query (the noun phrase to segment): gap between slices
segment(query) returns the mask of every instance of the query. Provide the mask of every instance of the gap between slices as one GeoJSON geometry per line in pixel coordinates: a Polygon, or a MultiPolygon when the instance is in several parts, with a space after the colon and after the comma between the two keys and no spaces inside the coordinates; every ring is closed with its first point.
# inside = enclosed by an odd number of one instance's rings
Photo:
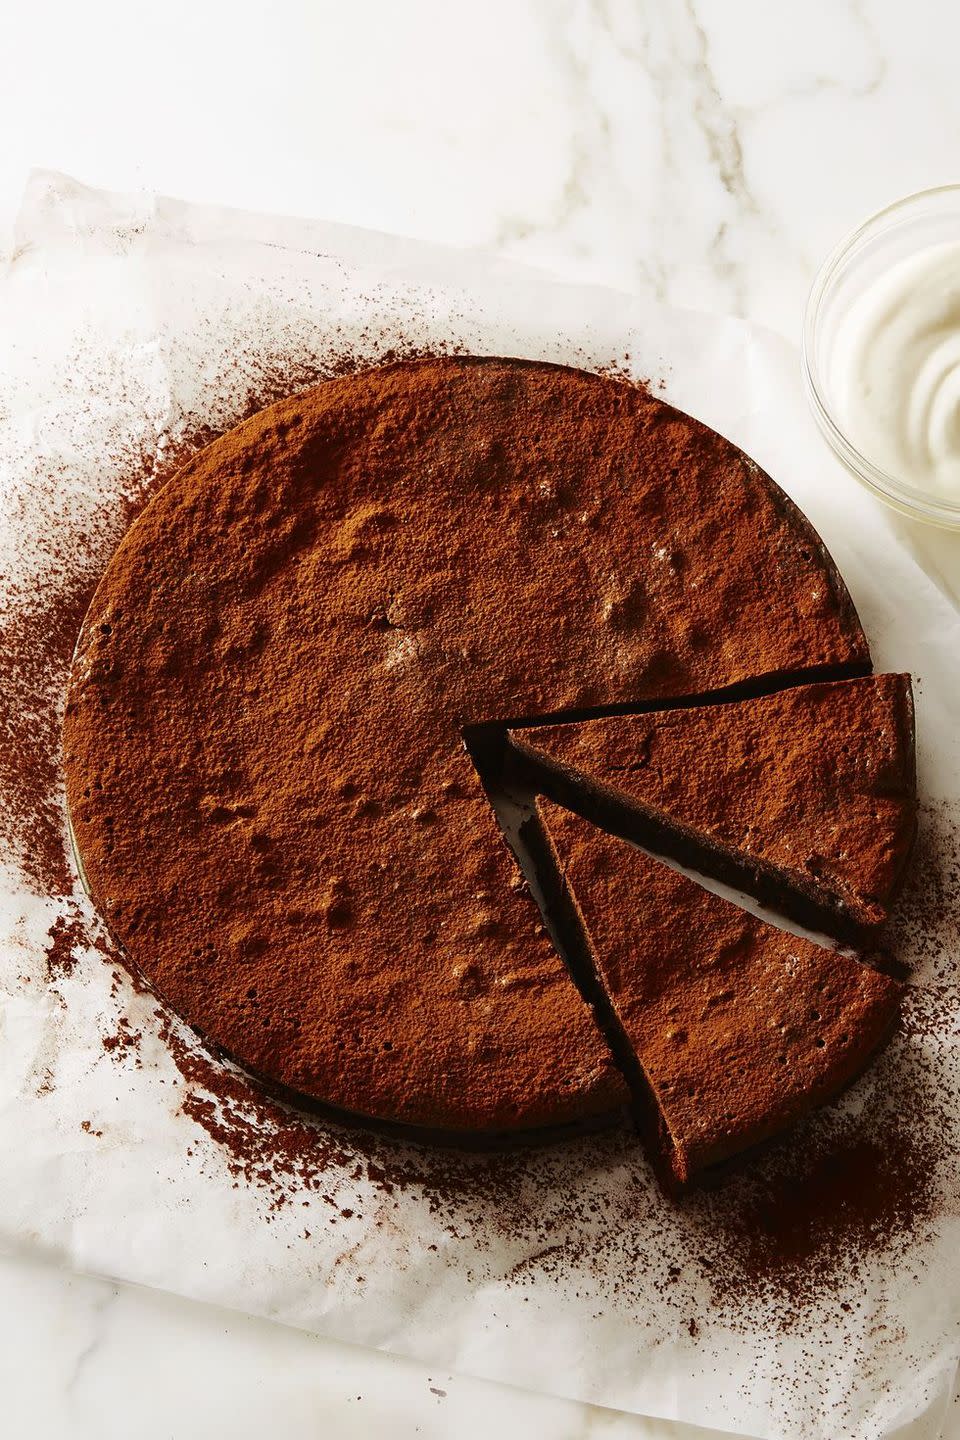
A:
{"type": "MultiPolygon", "coordinates": [[[[519,727],[478,727],[464,737],[495,809],[505,795],[526,811],[511,845],[534,890],[553,938],[631,1090],[637,1122],[662,1183],[671,1189],[779,1132],[808,1109],[832,1098],[856,1076],[893,1030],[901,989],[875,957],[831,951],[829,936],[864,940],[876,930],[899,886],[915,828],[912,704],[907,675],[827,679],[802,677],[774,688],[762,682],[676,704],[625,706],[585,720],[569,715],[519,727]],[[650,730],[678,728],[681,758],[709,732],[724,752],[719,771],[721,800],[739,739],[755,749],[757,727],[769,729],[767,751],[793,734],[792,784],[802,796],[812,785],[805,766],[834,768],[855,741],[873,738],[875,766],[854,758],[851,774],[838,773],[838,787],[851,804],[887,793],[893,812],[883,818],[899,852],[884,869],[885,892],[871,904],[803,882],[804,876],[749,852],[738,855],[628,786],[626,794],[596,780],[596,771],[629,765],[634,726],[647,753],[650,730]],[[717,1009],[694,1024],[667,1025],[652,1000],[650,971],[663,966],[677,996],[717,1009]],[[704,928],[691,956],[682,943],[671,961],[664,915],[679,913],[704,928]],[[758,917],[743,900],[723,899],[712,882],[738,885],[763,903],[781,902],[781,915],[758,917]],[[669,1035],[676,1031],[697,1058],[689,1074],[669,1051],[669,1035]],[[762,981],[748,1016],[737,1012],[738,983],[762,981]],[[711,1088],[723,1050],[716,1036],[725,1023],[727,1056],[733,1071],[711,1088]],[[612,872],[619,894],[596,901],[597,872],[612,872]],[[801,722],[818,716],[835,721],[808,742],[801,722]],[[582,770],[570,762],[584,733],[592,765],[582,770]],[[823,936],[799,936],[788,921],[821,922],[823,936]],[[715,967],[725,983],[705,997],[702,973],[715,967]],[[707,1079],[704,1094],[688,1093],[697,1064],[707,1079]],[[769,1089],[758,1109],[750,1100],[764,1089],[752,1072],[759,1066],[769,1089]],[[826,1038],[805,1032],[825,1015],[826,1038]],[[850,732],[850,711],[858,712],[865,725],[850,732]]],[[[802,843],[816,828],[816,797],[799,817],[802,843]]],[[[758,803],[755,784],[737,804],[748,809],[758,803]]],[[[755,757],[761,770],[771,756],[755,757]]]]}
{"type": "Polygon", "coordinates": [[[502,738],[507,730],[533,728],[548,724],[570,724],[596,719],[643,714],[654,714],[661,711],[739,702],[815,683],[826,683],[869,676],[872,672],[871,662],[848,661],[840,663],[815,665],[791,670],[772,671],[711,690],[663,695],[650,699],[635,699],[602,705],[564,708],[535,715],[521,714],[474,722],[464,728],[463,735],[469,745],[490,743],[502,738]]]}

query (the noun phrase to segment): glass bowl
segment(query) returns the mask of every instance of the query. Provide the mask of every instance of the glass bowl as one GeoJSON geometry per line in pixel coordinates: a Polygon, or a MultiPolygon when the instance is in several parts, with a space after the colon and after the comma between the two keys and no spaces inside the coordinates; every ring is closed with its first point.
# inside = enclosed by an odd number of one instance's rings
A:
{"type": "Polygon", "coordinates": [[[858,298],[893,266],[930,246],[947,241],[960,242],[960,185],[948,185],[914,194],[887,207],[863,223],[828,256],[815,279],[805,309],[802,343],[803,376],[808,396],[817,424],[833,450],[853,476],[894,509],[921,522],[960,531],[960,502],[911,483],[907,475],[889,473],[863,453],[844,431],[837,401],[837,376],[831,371],[839,328],[858,298]]]}

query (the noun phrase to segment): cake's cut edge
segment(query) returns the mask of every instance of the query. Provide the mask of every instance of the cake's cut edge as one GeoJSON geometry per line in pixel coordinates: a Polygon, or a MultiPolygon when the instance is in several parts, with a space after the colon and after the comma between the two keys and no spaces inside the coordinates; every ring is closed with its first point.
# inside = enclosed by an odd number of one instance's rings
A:
{"type": "Polygon", "coordinates": [[[644,1144],[646,1154],[662,1189],[669,1194],[677,1194],[682,1187],[669,1160],[673,1143],[654,1090],[628,1038],[596,964],[583,916],[563,870],[562,862],[539,801],[521,827],[521,838],[535,871],[543,899],[545,916],[558,950],[584,1000],[590,1006],[627,1090],[634,1122],[644,1144]]]}

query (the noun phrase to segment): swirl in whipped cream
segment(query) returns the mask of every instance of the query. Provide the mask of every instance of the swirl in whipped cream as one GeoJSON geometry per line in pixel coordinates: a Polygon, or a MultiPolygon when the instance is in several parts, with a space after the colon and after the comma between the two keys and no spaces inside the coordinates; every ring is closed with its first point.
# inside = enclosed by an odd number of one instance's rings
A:
{"type": "Polygon", "coordinates": [[[831,367],[839,420],[849,440],[868,460],[902,482],[942,498],[960,499],[960,241],[929,246],[886,270],[861,293],[838,328],[831,367]]]}

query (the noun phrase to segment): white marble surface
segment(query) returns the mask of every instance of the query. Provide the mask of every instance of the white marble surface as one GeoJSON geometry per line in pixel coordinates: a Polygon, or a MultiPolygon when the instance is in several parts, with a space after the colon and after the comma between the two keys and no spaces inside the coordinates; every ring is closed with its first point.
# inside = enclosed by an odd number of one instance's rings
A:
{"type": "MultiPolygon", "coordinates": [[[[595,0],[487,0],[483,6],[421,0],[276,0],[272,3],[56,4],[18,0],[5,8],[0,64],[0,228],[10,222],[29,166],[58,167],[94,184],[124,189],[142,186],[240,206],[318,215],[436,239],[487,246],[576,278],[651,292],[674,303],[740,314],[797,338],[805,291],[822,254],[859,218],[902,193],[957,178],[960,94],[955,77],[960,11],[941,0],[821,0],[774,5],[767,0],[595,0]]],[[[451,1377],[183,1302],[68,1276],[27,1257],[0,1261],[0,1384],[5,1435],[39,1437],[236,1435],[432,1436],[531,1433],[544,1437],[680,1435],[679,1430],[451,1377]]],[[[947,588],[957,589],[960,549],[918,534],[947,588]]]]}
{"type": "Polygon", "coordinates": [[[233,1440],[323,1436],[327,1440],[400,1440],[416,1435],[429,1440],[485,1440],[493,1433],[536,1436],[538,1440],[572,1440],[601,1435],[607,1440],[710,1440],[714,1432],[641,1419],[439,1372],[386,1355],[315,1339],[307,1334],[161,1294],[68,1275],[40,1262],[9,1258],[0,1265],[0,1394],[3,1398],[0,1433],[13,1439],[156,1440],[229,1436],[233,1440]]]}

